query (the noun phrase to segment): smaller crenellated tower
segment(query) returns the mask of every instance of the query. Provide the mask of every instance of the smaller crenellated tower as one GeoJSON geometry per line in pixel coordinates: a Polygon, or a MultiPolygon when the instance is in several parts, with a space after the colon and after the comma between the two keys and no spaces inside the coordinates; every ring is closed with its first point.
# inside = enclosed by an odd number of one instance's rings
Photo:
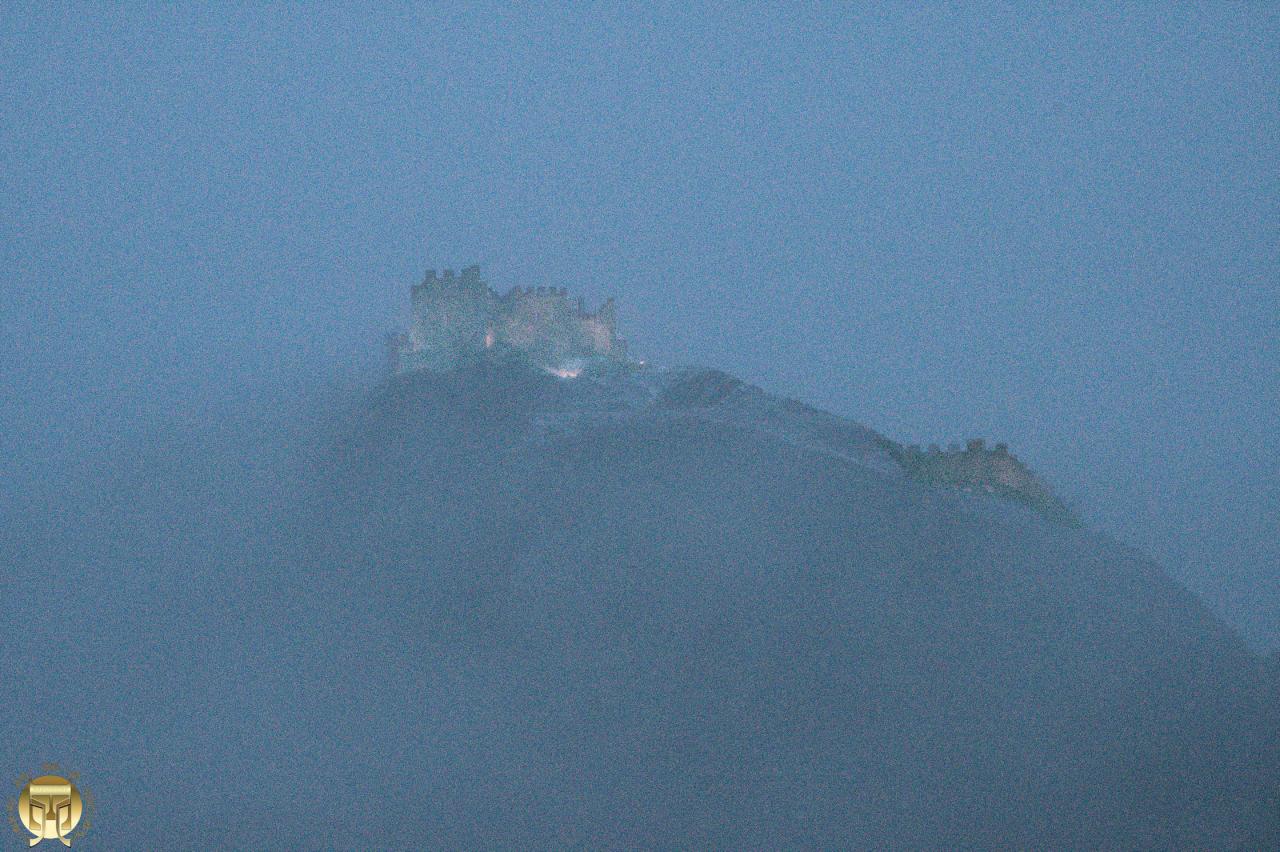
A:
{"type": "Polygon", "coordinates": [[[961,489],[1006,497],[1031,505],[1046,516],[1071,526],[1079,526],[1080,522],[1065,504],[1018,459],[1010,451],[1005,443],[997,443],[989,450],[981,437],[966,440],[963,450],[958,444],[953,444],[944,452],[935,443],[922,452],[918,445],[892,446],[891,452],[909,476],[918,480],[957,487],[961,489]]]}

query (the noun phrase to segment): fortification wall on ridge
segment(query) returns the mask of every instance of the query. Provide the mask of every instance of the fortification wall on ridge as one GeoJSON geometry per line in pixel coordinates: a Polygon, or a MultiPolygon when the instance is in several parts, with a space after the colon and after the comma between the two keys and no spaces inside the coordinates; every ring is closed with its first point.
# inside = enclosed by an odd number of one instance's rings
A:
{"type": "Polygon", "coordinates": [[[982,439],[970,439],[964,448],[954,446],[944,451],[934,444],[924,451],[917,445],[896,448],[895,456],[909,476],[915,479],[1004,497],[1028,504],[1047,516],[1072,526],[1080,526],[1079,519],[1001,442],[988,449],[982,439]]]}

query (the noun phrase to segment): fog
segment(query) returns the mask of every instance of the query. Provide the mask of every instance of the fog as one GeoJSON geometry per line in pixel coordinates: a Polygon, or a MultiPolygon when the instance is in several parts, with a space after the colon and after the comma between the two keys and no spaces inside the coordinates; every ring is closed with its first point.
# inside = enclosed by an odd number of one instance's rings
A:
{"type": "Polygon", "coordinates": [[[4,40],[0,258],[5,450],[22,458],[143,417],[200,416],[206,405],[251,390],[373,374],[383,331],[403,321],[408,288],[426,268],[480,263],[496,285],[565,284],[593,299],[615,294],[634,347],[655,361],[708,363],[857,418],[903,439],[945,442],[973,434],[1009,441],[1093,522],[1150,551],[1261,647],[1280,647],[1278,344],[1277,14],[1263,7],[1153,9],[1109,4],[1033,14],[992,5],[951,10],[702,9],[648,6],[568,16],[550,9],[446,11],[7,8],[0,17],[4,40]]]}
{"type": "MultiPolygon", "coordinates": [[[[977,3],[958,9],[645,5],[572,14],[556,8],[348,9],[5,6],[0,17],[0,425],[4,546],[19,565],[6,584],[8,629],[17,635],[42,606],[17,588],[51,564],[72,565],[119,607],[146,588],[179,589],[164,552],[169,491],[130,490],[129,466],[171,465],[185,484],[214,469],[192,506],[230,506],[219,527],[182,532],[180,553],[203,564],[197,585],[219,602],[218,573],[239,577],[275,545],[253,525],[290,506],[285,485],[261,471],[333,435],[383,377],[383,333],[406,322],[409,288],[427,269],[479,264],[494,286],[563,285],[594,303],[613,295],[632,351],[656,364],[702,363],[859,422],[901,442],[947,443],[975,435],[1006,442],[1096,531],[1133,546],[1197,596],[1258,652],[1280,650],[1280,76],[1280,13],[1261,6],[1163,7],[1096,5],[1039,12],[977,3]],[[117,515],[147,518],[158,539],[112,544],[105,531],[117,515]],[[249,449],[262,455],[228,481],[224,465],[249,449]],[[124,553],[136,559],[128,582],[106,579],[124,553]],[[81,510],[94,519],[68,544],[81,510]]],[[[215,603],[192,618],[225,616],[215,603]]]]}

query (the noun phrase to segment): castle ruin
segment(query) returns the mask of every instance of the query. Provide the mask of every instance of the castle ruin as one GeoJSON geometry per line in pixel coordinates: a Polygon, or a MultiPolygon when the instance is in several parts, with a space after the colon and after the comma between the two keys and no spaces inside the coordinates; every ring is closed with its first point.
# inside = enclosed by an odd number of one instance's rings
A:
{"type": "Polygon", "coordinates": [[[571,304],[566,287],[513,288],[500,296],[481,278],[479,265],[463,269],[459,276],[447,268],[441,278],[432,269],[411,291],[412,312],[410,330],[389,337],[390,366],[393,373],[449,370],[488,352],[518,352],[540,367],[562,376],[572,376],[592,359],[626,361],[626,343],[617,335],[615,305],[610,298],[593,314],[586,311],[581,297],[571,304]]]}
{"type": "Polygon", "coordinates": [[[924,451],[917,445],[906,446],[894,445],[889,449],[909,476],[917,480],[995,495],[1025,503],[1050,518],[1074,527],[1082,526],[1080,520],[1018,459],[1009,451],[1007,445],[999,443],[989,450],[982,439],[970,439],[962,450],[957,444],[944,451],[934,444],[924,451]]]}

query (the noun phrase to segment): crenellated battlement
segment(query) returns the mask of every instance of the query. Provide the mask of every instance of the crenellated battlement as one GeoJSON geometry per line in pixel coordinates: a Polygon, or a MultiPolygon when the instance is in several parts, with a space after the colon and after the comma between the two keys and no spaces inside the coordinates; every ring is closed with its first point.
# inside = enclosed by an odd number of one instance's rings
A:
{"type": "Polygon", "coordinates": [[[415,285],[415,289],[419,287],[431,287],[474,286],[483,283],[480,277],[480,266],[472,265],[461,270],[460,274],[456,275],[453,269],[449,268],[444,269],[441,275],[437,276],[437,269],[427,269],[421,284],[415,285]]]}
{"type": "Polygon", "coordinates": [[[1005,443],[997,443],[990,449],[982,438],[971,438],[962,446],[952,443],[945,452],[935,443],[922,450],[919,445],[894,446],[891,450],[908,475],[918,480],[1001,496],[1029,504],[1047,516],[1072,526],[1079,526],[1078,519],[1026,466],[1009,451],[1005,443]]]}
{"type": "Polygon", "coordinates": [[[516,350],[550,371],[562,373],[565,362],[598,358],[626,361],[626,344],[616,333],[616,308],[612,299],[607,299],[594,314],[587,311],[582,297],[570,302],[568,287],[515,286],[500,296],[481,278],[479,265],[471,265],[455,275],[453,269],[428,270],[421,282],[411,287],[412,325],[403,338],[397,338],[393,372],[404,372],[418,369],[445,370],[487,350],[516,350]]]}

